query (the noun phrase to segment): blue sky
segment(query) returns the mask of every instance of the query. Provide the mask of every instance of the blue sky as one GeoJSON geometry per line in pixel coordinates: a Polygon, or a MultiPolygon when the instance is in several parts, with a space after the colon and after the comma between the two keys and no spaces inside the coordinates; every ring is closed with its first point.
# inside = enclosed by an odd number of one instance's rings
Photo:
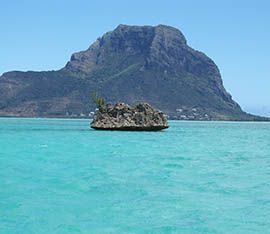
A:
{"type": "Polygon", "coordinates": [[[156,0],[142,0],[130,1],[124,0],[104,1],[88,0],[0,0],[0,7],[1,11],[0,18],[0,74],[12,70],[56,70],[64,66],[73,52],[84,50],[102,34],[115,28],[118,24],[145,25],[167,24],[178,28],[184,33],[190,46],[205,53],[215,61],[221,72],[225,87],[233,96],[236,101],[240,103],[244,110],[259,114],[264,114],[270,116],[270,16],[270,1],[228,0],[224,1],[210,0],[191,0],[187,1],[175,0],[160,1],[156,0]]]}

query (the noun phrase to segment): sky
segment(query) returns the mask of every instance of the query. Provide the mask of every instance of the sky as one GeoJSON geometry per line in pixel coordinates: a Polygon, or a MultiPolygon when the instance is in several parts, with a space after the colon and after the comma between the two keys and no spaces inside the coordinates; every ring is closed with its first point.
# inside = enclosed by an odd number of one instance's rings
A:
{"type": "Polygon", "coordinates": [[[177,0],[138,0],[134,1],[120,0],[107,1],[83,0],[0,0],[0,74],[12,70],[19,70],[23,71],[32,70],[38,71],[43,70],[56,70],[62,68],[70,58],[72,53],[86,49],[99,37],[106,32],[114,29],[118,24],[139,25],[153,25],[164,24],[173,26],[181,30],[185,36],[190,46],[203,52],[213,59],[220,69],[225,88],[242,107],[246,111],[256,114],[270,116],[270,4],[269,0],[191,0],[187,1],[177,0]]]}

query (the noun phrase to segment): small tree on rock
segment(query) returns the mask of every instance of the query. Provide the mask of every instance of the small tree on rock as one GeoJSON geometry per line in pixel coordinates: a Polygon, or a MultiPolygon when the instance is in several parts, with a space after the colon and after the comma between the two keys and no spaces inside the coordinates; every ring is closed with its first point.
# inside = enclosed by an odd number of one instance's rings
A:
{"type": "Polygon", "coordinates": [[[105,99],[96,92],[95,91],[92,95],[92,99],[96,106],[99,110],[102,110],[105,105],[105,99]]]}

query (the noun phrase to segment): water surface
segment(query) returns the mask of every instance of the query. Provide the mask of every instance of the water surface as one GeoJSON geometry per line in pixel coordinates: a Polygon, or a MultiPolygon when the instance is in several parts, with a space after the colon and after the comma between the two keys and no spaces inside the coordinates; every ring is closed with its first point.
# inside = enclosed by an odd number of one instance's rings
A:
{"type": "Polygon", "coordinates": [[[178,233],[191,234],[200,233],[261,234],[270,233],[270,123],[201,122],[170,122],[171,128],[160,132],[123,132],[97,131],[89,129],[89,120],[37,119],[11,119],[1,118],[0,123],[0,233],[6,234],[91,233],[178,233]]]}

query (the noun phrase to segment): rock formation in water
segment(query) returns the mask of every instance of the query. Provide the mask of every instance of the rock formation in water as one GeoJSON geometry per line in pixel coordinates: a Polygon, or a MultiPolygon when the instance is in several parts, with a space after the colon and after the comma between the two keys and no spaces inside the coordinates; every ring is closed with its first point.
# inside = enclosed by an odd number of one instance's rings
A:
{"type": "Polygon", "coordinates": [[[189,47],[184,36],[178,29],[166,25],[150,26],[137,26],[119,25],[115,30],[106,33],[95,41],[87,50],[73,54],[65,67],[57,71],[39,72],[24,72],[14,71],[3,74],[0,78],[0,116],[5,116],[78,117],[87,116],[95,107],[94,103],[89,103],[91,93],[97,91],[103,95],[107,101],[114,103],[121,101],[131,104],[141,102],[146,102],[161,110],[172,118],[180,119],[217,120],[262,120],[262,118],[245,113],[224,88],[219,70],[215,63],[203,53],[189,47]]]}
{"type": "Polygon", "coordinates": [[[137,104],[134,108],[128,105],[123,103],[118,103],[114,105],[108,104],[104,107],[99,109],[96,113],[91,124],[91,127],[98,130],[115,130],[138,131],[156,131],[168,128],[169,126],[166,118],[162,112],[154,110],[149,104],[145,103],[137,104]]]}

